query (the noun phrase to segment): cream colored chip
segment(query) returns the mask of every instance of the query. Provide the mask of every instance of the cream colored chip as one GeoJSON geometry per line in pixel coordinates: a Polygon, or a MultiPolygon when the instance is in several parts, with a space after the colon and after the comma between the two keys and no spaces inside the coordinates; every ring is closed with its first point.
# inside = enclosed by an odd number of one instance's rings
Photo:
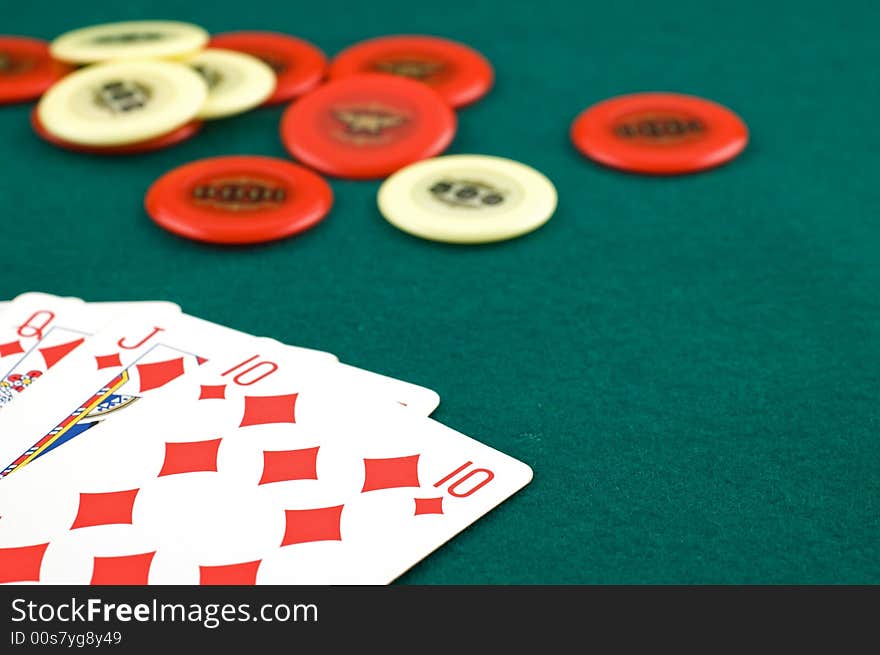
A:
{"type": "Polygon", "coordinates": [[[129,21],[92,26],[71,31],[56,38],[50,45],[51,56],[56,59],[70,63],[85,64],[119,59],[172,58],[191,54],[203,48],[209,39],[209,34],[202,28],[192,24],[174,21],[129,21]]]}
{"type": "Polygon", "coordinates": [[[403,168],[385,181],[378,191],[378,206],[385,219],[407,233],[430,240],[457,243],[485,243],[513,238],[537,229],[553,216],[557,203],[557,193],[551,181],[535,169],[515,161],[498,157],[475,155],[452,155],[422,161],[403,168]]]}
{"type": "Polygon", "coordinates": [[[65,77],[45,93],[37,108],[39,120],[48,132],[69,142],[93,146],[109,146],[135,143],[165,134],[193,120],[201,110],[207,98],[207,87],[200,75],[186,65],[159,60],[123,61],[85,67],[65,77]]]}
{"type": "Polygon", "coordinates": [[[275,92],[276,77],[272,69],[265,63],[253,56],[225,49],[207,49],[183,61],[199,73],[207,83],[209,91],[207,100],[199,115],[203,119],[216,119],[244,112],[261,104],[275,92]]]}

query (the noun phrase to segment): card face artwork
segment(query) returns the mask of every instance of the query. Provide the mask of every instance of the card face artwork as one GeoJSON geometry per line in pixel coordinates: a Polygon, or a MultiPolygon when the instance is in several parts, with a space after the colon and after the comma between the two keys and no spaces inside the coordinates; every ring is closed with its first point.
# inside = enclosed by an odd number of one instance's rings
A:
{"type": "Polygon", "coordinates": [[[66,355],[82,344],[88,333],[69,327],[69,320],[79,314],[86,305],[78,299],[58,297],[39,293],[27,293],[8,303],[0,315],[0,410],[7,408],[66,355]]]}
{"type": "Polygon", "coordinates": [[[0,482],[0,581],[75,584],[387,584],[528,483],[532,474],[528,466],[486,445],[388,401],[343,393],[329,366],[306,365],[282,345],[264,340],[226,349],[187,375],[178,377],[90,437],[69,442],[62,457],[45,457],[0,482]]]}
{"type": "Polygon", "coordinates": [[[38,293],[28,293],[7,304],[5,312],[0,313],[0,410],[8,406],[25,391],[31,389],[38,380],[43,380],[52,368],[84,343],[85,339],[129,311],[159,311],[165,307],[177,307],[171,303],[158,302],[108,303],[87,304],[76,298],[64,298],[38,293]]]}

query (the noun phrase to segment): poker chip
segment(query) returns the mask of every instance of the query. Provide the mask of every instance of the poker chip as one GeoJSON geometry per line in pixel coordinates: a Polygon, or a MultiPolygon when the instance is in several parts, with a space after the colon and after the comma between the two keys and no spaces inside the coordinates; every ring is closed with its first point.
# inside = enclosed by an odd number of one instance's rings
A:
{"type": "Polygon", "coordinates": [[[431,36],[400,35],[379,37],[358,43],[339,53],[331,62],[329,73],[330,79],[336,79],[359,73],[375,72],[394,74],[423,82],[433,88],[453,107],[459,107],[473,103],[487,94],[494,83],[493,68],[487,59],[477,51],[458,42],[431,36]]]}
{"type": "Polygon", "coordinates": [[[207,97],[207,87],[199,74],[183,64],[157,60],[130,61],[124,60],[87,67],[70,74],[49,89],[38,104],[38,118],[45,130],[60,140],[87,146],[116,146],[141,142],[167,134],[193,120],[201,110],[207,97]]]}
{"type": "Polygon", "coordinates": [[[281,125],[282,141],[292,156],[311,167],[333,176],[356,179],[384,177],[410,163],[439,154],[449,145],[456,133],[456,115],[437,93],[420,83],[391,75],[374,73],[357,75],[330,82],[294,102],[284,114],[281,125]]]}
{"type": "Polygon", "coordinates": [[[227,156],[200,160],[184,165],[165,174],[151,186],[146,195],[145,206],[148,213],[157,224],[174,234],[199,241],[224,244],[249,244],[281,239],[307,230],[325,217],[333,204],[332,190],[325,180],[310,170],[287,161],[267,157],[245,156],[227,156]]]}
{"type": "Polygon", "coordinates": [[[378,208],[388,222],[405,232],[425,239],[454,243],[485,243],[510,239],[535,230],[550,219],[557,205],[557,193],[551,181],[538,171],[521,163],[500,157],[476,155],[452,155],[427,160],[409,166],[397,172],[383,183],[378,192],[378,208]]]}
{"type": "Polygon", "coordinates": [[[204,47],[209,37],[208,33],[200,27],[187,23],[175,21],[129,21],[103,24],[77,29],[57,37],[50,45],[51,55],[57,60],[78,64],[85,64],[120,59],[171,58],[189,55],[204,47]]]}
{"type": "Polygon", "coordinates": [[[0,104],[5,104],[30,101],[37,98],[58,80],[71,71],[70,67],[52,59],[49,53],[48,43],[41,40],[26,37],[8,36],[0,36],[0,104]]]}
{"type": "Polygon", "coordinates": [[[46,131],[40,122],[36,106],[31,113],[31,124],[34,131],[39,137],[52,144],[71,151],[104,155],[126,155],[146,153],[171,147],[191,138],[199,132],[202,126],[201,121],[193,121],[161,136],[139,142],[115,146],[87,146],[63,140],[46,131]]]}
{"type": "Polygon", "coordinates": [[[324,77],[327,65],[326,57],[322,51],[307,41],[288,35],[270,32],[249,31],[219,34],[212,36],[209,45],[213,48],[219,48],[241,52],[258,58],[268,65],[276,75],[276,84],[274,92],[263,104],[272,105],[289,101],[306,93],[318,85],[324,77]]]}
{"type": "Polygon", "coordinates": [[[748,141],[748,129],[742,120],[733,112],[720,104],[693,96],[669,93],[640,93],[612,98],[591,106],[577,117],[571,128],[571,137],[575,147],[588,157],[607,166],[638,173],[668,175],[691,173],[718,166],[732,160],[744,150],[748,141]]]}
{"type": "Polygon", "coordinates": [[[244,112],[261,104],[272,94],[275,88],[275,74],[269,66],[254,56],[230,50],[216,49],[207,49],[183,61],[201,75],[208,87],[207,99],[198,115],[202,119],[216,119],[244,112]]]}

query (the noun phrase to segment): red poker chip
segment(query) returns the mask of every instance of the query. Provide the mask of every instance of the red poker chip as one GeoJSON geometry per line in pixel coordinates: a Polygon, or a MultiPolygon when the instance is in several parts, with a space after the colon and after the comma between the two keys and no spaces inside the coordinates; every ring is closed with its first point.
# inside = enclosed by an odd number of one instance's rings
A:
{"type": "Polygon", "coordinates": [[[214,35],[211,39],[209,47],[222,48],[249,54],[262,60],[276,72],[276,91],[262,104],[267,105],[283,103],[300,96],[314,88],[323,80],[327,66],[327,59],[322,51],[307,41],[287,35],[273,32],[245,31],[214,35]]]}
{"type": "Polygon", "coordinates": [[[311,167],[333,176],[354,179],[367,179],[384,177],[413,162],[437,155],[446,149],[455,135],[457,124],[455,113],[437,93],[424,85],[408,79],[386,74],[361,74],[330,82],[318,88],[292,104],[283,115],[280,131],[285,146],[292,156],[311,167]]]}
{"type": "Polygon", "coordinates": [[[401,35],[380,37],[355,44],[338,54],[331,62],[329,73],[330,79],[337,79],[360,73],[378,72],[393,74],[418,80],[432,87],[453,107],[461,107],[473,103],[487,94],[494,83],[494,71],[489,61],[477,51],[461,43],[432,36],[401,35]]]}
{"type": "Polygon", "coordinates": [[[48,44],[44,41],[27,37],[7,36],[0,36],[0,104],[6,104],[29,101],[37,98],[58,80],[71,71],[71,67],[54,60],[50,57],[48,44]]]}
{"type": "Polygon", "coordinates": [[[589,158],[608,166],[632,172],[663,175],[692,173],[721,165],[733,159],[745,149],[749,138],[747,126],[735,113],[720,104],[693,96],[669,93],[641,93],[611,98],[590,107],[577,117],[571,128],[571,138],[576,148],[589,158]]]}
{"type": "Polygon", "coordinates": [[[171,147],[191,138],[201,130],[202,121],[192,121],[166,134],[143,141],[127,144],[111,146],[90,146],[67,141],[49,132],[39,120],[38,112],[36,105],[30,115],[31,125],[35,133],[47,142],[62,148],[72,151],[90,154],[109,155],[128,155],[146,153],[171,147]]]}
{"type": "Polygon", "coordinates": [[[199,241],[224,244],[248,244],[276,240],[305,231],[319,222],[327,215],[333,204],[332,190],[325,180],[311,171],[288,161],[268,157],[250,156],[227,156],[200,160],[184,165],[165,174],[150,187],[145,198],[146,211],[158,225],[177,235],[199,241]]]}

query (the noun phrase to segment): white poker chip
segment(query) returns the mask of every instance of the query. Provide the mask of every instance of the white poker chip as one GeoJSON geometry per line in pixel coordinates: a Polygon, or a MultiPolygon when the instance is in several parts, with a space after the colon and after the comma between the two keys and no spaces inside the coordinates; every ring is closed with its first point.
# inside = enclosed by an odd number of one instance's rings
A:
{"type": "Polygon", "coordinates": [[[214,119],[241,113],[262,104],[275,91],[276,79],[274,71],[264,62],[251,55],[224,49],[207,49],[183,61],[202,76],[208,87],[208,97],[198,117],[202,119],[214,119]]]}
{"type": "Polygon", "coordinates": [[[53,58],[70,63],[83,64],[119,59],[172,58],[191,54],[203,48],[208,41],[210,35],[202,28],[192,24],[175,21],[129,21],[97,25],[74,30],[57,37],[50,45],[50,52],[53,58]]]}
{"type": "Polygon", "coordinates": [[[202,108],[207,98],[207,87],[200,75],[184,64],[158,60],[122,61],[93,65],[70,74],[57,83],[44,94],[37,108],[39,121],[46,130],[58,138],[74,143],[93,146],[111,146],[139,142],[168,133],[194,119],[202,108]]]}
{"type": "Polygon", "coordinates": [[[405,232],[425,239],[454,243],[485,243],[510,239],[532,231],[544,224],[554,213],[557,203],[556,189],[548,178],[534,169],[521,163],[500,157],[476,155],[450,155],[422,161],[403,168],[386,180],[378,191],[378,207],[388,222],[405,232]]]}

